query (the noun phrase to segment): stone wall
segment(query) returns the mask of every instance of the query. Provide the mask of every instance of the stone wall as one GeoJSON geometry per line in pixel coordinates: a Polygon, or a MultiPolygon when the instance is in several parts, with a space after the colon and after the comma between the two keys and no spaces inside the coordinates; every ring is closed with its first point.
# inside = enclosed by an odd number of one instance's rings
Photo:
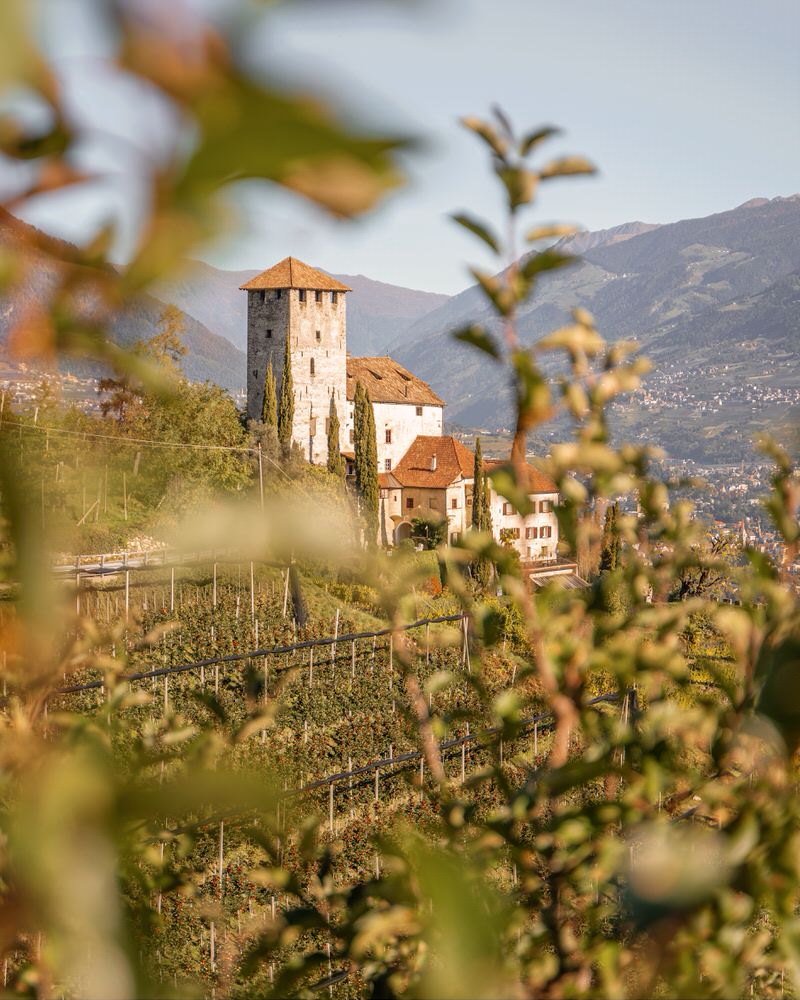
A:
{"type": "Polygon", "coordinates": [[[280,378],[282,366],[286,332],[289,322],[289,298],[286,290],[282,290],[281,296],[277,298],[275,290],[248,291],[247,344],[247,420],[260,420],[262,415],[265,379],[268,364],[271,358],[277,383],[280,378]]]}
{"type": "Polygon", "coordinates": [[[248,291],[248,419],[260,419],[263,405],[264,382],[268,363],[272,359],[279,396],[286,337],[289,333],[295,401],[293,438],[309,461],[320,464],[327,462],[327,422],[332,392],[335,398],[341,426],[340,447],[345,445],[344,421],[347,410],[346,391],[346,307],[344,294],[325,291],[305,290],[304,301],[300,289],[281,290],[248,291]]]}

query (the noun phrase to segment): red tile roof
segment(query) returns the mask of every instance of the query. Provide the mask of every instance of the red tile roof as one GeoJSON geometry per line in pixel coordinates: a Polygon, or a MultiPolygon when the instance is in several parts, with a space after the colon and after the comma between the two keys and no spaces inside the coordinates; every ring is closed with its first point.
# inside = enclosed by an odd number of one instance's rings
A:
{"type": "Polygon", "coordinates": [[[354,400],[356,383],[360,382],[367,388],[372,403],[401,403],[443,406],[443,400],[432,390],[428,384],[410,372],[390,357],[381,356],[377,357],[347,357],[347,399],[354,400]]]}
{"type": "MultiPolygon", "coordinates": [[[[527,485],[529,494],[550,493],[558,493],[558,488],[554,482],[550,478],[530,464],[526,463],[525,468],[528,479],[527,485]]],[[[503,465],[509,464],[506,461],[484,460],[483,465],[485,470],[489,472],[503,465]]]]}
{"type": "Polygon", "coordinates": [[[392,476],[405,488],[444,488],[462,478],[471,479],[473,473],[474,457],[471,451],[451,436],[420,436],[416,437],[402,459],[392,471],[392,476]],[[432,469],[434,456],[436,468],[432,469]]]}
{"type": "Polygon", "coordinates": [[[345,285],[329,275],[306,264],[296,258],[286,257],[280,262],[256,276],[241,286],[241,290],[296,289],[325,290],[347,292],[351,290],[349,286],[345,285]]]}

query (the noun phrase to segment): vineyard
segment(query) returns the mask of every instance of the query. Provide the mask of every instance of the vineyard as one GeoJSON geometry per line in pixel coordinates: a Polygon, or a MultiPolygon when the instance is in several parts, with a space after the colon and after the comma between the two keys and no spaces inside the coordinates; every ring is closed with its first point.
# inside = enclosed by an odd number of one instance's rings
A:
{"type": "MultiPolygon", "coordinates": [[[[445,612],[447,601],[425,597],[420,604],[440,613],[392,629],[368,611],[345,605],[310,581],[295,594],[307,620],[299,627],[286,570],[216,563],[163,576],[162,566],[137,573],[134,585],[113,576],[76,592],[85,627],[113,632],[105,673],[76,669],[48,699],[46,719],[70,711],[106,727],[124,769],[134,746],[147,733],[157,751],[151,766],[165,787],[179,781],[187,740],[211,719],[220,734],[237,735],[219,766],[261,775],[273,797],[278,863],[302,878],[303,864],[297,839],[285,833],[319,817],[320,842],[336,848],[331,874],[345,881],[381,876],[382,860],[374,845],[376,835],[391,829],[399,816],[422,831],[436,818],[424,753],[419,748],[418,722],[406,678],[414,676],[436,726],[438,751],[447,781],[467,791],[472,776],[496,765],[512,780],[545,759],[553,717],[543,706],[508,731],[486,712],[487,699],[517,687],[535,707],[535,686],[511,641],[485,656],[462,611],[445,612]],[[119,619],[121,588],[128,587],[132,619],[119,619]],[[482,697],[476,692],[473,660],[480,657],[482,697]],[[327,598],[314,613],[314,591],[327,598]],[[125,715],[126,726],[119,728],[115,716],[125,715]],[[106,700],[110,690],[116,691],[114,706],[106,700]],[[171,744],[175,731],[184,736],[171,744]]],[[[285,894],[252,881],[258,855],[249,828],[249,815],[204,816],[194,835],[193,862],[198,878],[196,894],[188,898],[168,892],[171,852],[179,849],[180,835],[169,815],[163,816],[150,894],[138,901],[154,910],[154,975],[160,982],[204,978],[211,991],[223,963],[245,947],[249,930],[292,904],[285,894]]],[[[490,785],[471,792],[476,808],[486,810],[498,805],[490,785]]],[[[289,960],[292,949],[273,958],[263,975],[274,978],[275,963],[289,960]]],[[[340,975],[335,994],[344,996],[357,987],[340,975]]],[[[598,711],[618,698],[615,692],[594,698],[598,711]]]]}

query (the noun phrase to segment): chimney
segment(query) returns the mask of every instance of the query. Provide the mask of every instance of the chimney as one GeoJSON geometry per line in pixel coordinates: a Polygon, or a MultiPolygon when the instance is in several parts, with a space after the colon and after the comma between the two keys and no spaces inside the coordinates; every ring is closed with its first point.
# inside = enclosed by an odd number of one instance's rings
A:
{"type": "Polygon", "coordinates": [[[431,458],[431,472],[435,472],[437,468],[437,458],[436,454],[433,454],[431,458]]]}

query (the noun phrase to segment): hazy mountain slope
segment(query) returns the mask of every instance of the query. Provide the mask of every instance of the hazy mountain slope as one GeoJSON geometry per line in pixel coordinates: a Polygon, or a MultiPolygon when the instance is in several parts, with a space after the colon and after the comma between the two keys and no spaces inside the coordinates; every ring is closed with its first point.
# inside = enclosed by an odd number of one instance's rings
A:
{"type": "MultiPolygon", "coordinates": [[[[188,351],[181,365],[189,378],[201,381],[208,379],[234,392],[244,386],[246,357],[223,337],[214,333],[192,316],[184,315],[184,333],[182,339],[188,351]]],[[[17,221],[0,218],[0,245],[26,253],[26,267],[23,278],[5,295],[0,297],[0,352],[2,352],[9,334],[23,314],[43,298],[56,279],[54,264],[45,256],[28,250],[20,251],[20,238],[33,233],[32,229],[17,221]]],[[[115,319],[110,330],[111,338],[118,344],[129,346],[138,340],[145,340],[157,332],[159,318],[166,303],[149,295],[141,295],[115,319]]],[[[100,370],[98,366],[74,358],[64,358],[63,369],[88,374],[100,370]]],[[[61,244],[61,250],[68,253],[70,249],[67,244],[61,244]]],[[[86,302],[86,311],[91,313],[91,303],[86,302]]],[[[55,248],[58,241],[50,241],[55,248]]]]}
{"type": "MultiPolygon", "coordinates": [[[[614,229],[590,245],[580,262],[543,278],[531,303],[520,314],[520,331],[524,342],[533,342],[552,328],[568,320],[570,307],[581,304],[593,312],[602,333],[609,339],[637,337],[645,349],[657,341],[659,354],[688,364],[697,345],[707,349],[709,338],[724,342],[726,351],[739,352],[739,337],[752,340],[752,330],[767,321],[773,330],[790,331],[797,314],[790,293],[762,296],[772,286],[800,270],[800,196],[769,201],[756,200],[729,212],[649,229],[623,239],[613,237],[614,229]],[[730,312],[749,298],[747,329],[737,327],[731,317],[719,318],[716,311],[730,312]]],[[[469,288],[417,322],[404,340],[392,346],[399,360],[429,382],[447,402],[449,419],[476,425],[500,426],[508,420],[509,406],[504,373],[483,355],[453,342],[449,332],[470,320],[497,327],[477,288],[469,288]]]]}
{"type": "MultiPolygon", "coordinates": [[[[334,276],[354,289],[347,296],[347,318],[348,350],[353,354],[371,355],[384,353],[390,343],[403,335],[417,320],[447,300],[447,296],[414,290],[370,279],[362,275],[338,275],[334,276]]],[[[242,350],[246,350],[246,295],[238,287],[259,272],[221,270],[201,262],[193,262],[186,272],[155,290],[159,297],[172,302],[242,350]]]]}

